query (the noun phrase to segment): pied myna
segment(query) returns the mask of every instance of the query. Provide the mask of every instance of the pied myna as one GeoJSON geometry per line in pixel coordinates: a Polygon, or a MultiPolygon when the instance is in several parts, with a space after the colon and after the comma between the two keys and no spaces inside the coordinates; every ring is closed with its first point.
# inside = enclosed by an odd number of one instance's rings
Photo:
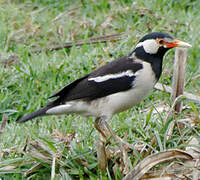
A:
{"type": "Polygon", "coordinates": [[[17,120],[17,122],[25,122],[39,116],[77,113],[86,116],[92,116],[96,117],[95,124],[95,128],[105,137],[105,130],[110,132],[110,128],[107,122],[111,119],[114,114],[126,110],[139,103],[151,92],[155,84],[161,76],[163,57],[168,50],[175,47],[191,47],[190,44],[175,39],[168,34],[159,32],[153,32],[143,37],[137,44],[134,50],[128,55],[117,59],[105,65],[85,76],[72,82],[57,93],[51,96],[50,98],[57,97],[57,99],[52,101],[42,108],[17,120]]]}

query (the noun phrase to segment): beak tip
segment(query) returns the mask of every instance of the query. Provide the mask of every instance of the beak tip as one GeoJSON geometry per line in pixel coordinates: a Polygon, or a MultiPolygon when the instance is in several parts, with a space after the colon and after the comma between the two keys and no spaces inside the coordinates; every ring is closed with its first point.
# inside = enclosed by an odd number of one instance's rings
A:
{"type": "Polygon", "coordinates": [[[190,44],[182,41],[178,41],[177,45],[178,43],[178,47],[180,47],[191,48],[193,46],[190,44]]]}
{"type": "Polygon", "coordinates": [[[187,45],[184,46],[190,48],[193,46],[190,44],[188,42],[187,45]]]}

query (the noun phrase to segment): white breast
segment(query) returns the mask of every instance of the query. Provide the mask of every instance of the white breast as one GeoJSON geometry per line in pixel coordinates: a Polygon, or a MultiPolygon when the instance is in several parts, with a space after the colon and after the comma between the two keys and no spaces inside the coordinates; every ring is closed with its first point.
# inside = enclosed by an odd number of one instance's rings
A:
{"type": "Polygon", "coordinates": [[[107,104],[101,107],[105,110],[104,111],[109,108],[110,111],[110,107],[113,111],[113,113],[117,113],[125,110],[132,107],[132,106],[136,105],[142,101],[152,90],[156,82],[155,76],[153,72],[150,64],[146,62],[143,62],[143,69],[135,73],[136,77],[136,79],[134,82],[133,88],[129,90],[124,92],[116,93],[112,95],[107,96],[108,100],[107,104]]]}

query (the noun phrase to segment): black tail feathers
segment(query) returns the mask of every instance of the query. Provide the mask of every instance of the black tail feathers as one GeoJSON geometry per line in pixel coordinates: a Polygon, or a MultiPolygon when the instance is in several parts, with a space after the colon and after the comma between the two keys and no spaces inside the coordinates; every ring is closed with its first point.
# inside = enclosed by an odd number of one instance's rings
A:
{"type": "Polygon", "coordinates": [[[24,116],[18,119],[17,122],[20,123],[28,121],[32,119],[40,116],[44,116],[46,113],[47,109],[46,105],[45,107],[38,110],[30,114],[24,116]]]}
{"type": "Polygon", "coordinates": [[[46,111],[51,108],[55,106],[56,104],[57,106],[57,101],[52,101],[54,102],[50,102],[49,104],[42,108],[30,114],[24,116],[18,119],[17,118],[17,123],[20,123],[25,122],[37,117],[46,115],[46,111]]]}

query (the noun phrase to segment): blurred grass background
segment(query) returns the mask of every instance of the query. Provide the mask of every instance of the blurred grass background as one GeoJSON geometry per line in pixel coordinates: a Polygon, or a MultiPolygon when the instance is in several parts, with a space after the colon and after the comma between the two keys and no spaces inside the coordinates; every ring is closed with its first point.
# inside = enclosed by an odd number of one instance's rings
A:
{"type": "MultiPolygon", "coordinates": [[[[200,38],[200,16],[199,12],[200,6],[200,1],[194,0],[152,0],[146,1],[138,0],[134,1],[128,0],[102,0],[98,1],[88,0],[73,1],[67,0],[8,0],[0,0],[0,7],[0,120],[5,113],[9,117],[7,126],[0,138],[0,150],[16,148],[5,155],[2,150],[0,157],[0,178],[11,179],[25,179],[23,173],[39,162],[45,167],[32,174],[28,178],[42,179],[51,177],[51,164],[41,162],[27,154],[23,155],[21,153],[28,135],[30,141],[37,140],[49,147],[53,154],[61,154],[59,165],[56,169],[56,178],[65,177],[76,179],[96,179],[98,175],[95,142],[96,144],[97,133],[93,126],[93,118],[87,119],[76,115],[39,117],[39,122],[34,120],[25,124],[15,124],[16,119],[26,113],[32,112],[48,102],[48,97],[70,82],[92,71],[103,62],[109,62],[118,57],[130,53],[139,39],[146,34],[153,31],[163,31],[169,33],[176,38],[190,43],[193,47],[188,50],[186,83],[185,90],[196,95],[200,95],[200,83],[199,79],[200,69],[200,55],[199,50],[200,38]],[[119,33],[125,33],[125,38],[120,41],[94,44],[62,49],[55,51],[43,51],[39,53],[28,53],[32,50],[54,45],[60,45],[66,42],[82,39],[86,41],[88,38],[119,33]],[[64,136],[75,134],[74,138],[70,142],[70,148],[66,146],[64,142],[54,137],[54,128],[64,136]],[[87,166],[79,162],[81,160],[87,162],[87,166]],[[15,167],[5,170],[7,166],[15,167]]],[[[146,121],[149,115],[149,111],[153,107],[155,111],[162,107],[170,107],[172,103],[168,93],[155,90],[139,105],[114,117],[110,123],[114,131],[125,140],[133,144],[141,143],[149,144],[155,133],[157,142],[152,148],[152,152],[170,148],[177,148],[184,149],[190,136],[199,136],[199,113],[200,105],[184,100],[184,111],[180,114],[173,117],[170,121],[182,119],[189,119],[196,122],[194,126],[189,123],[185,123],[186,128],[182,129],[181,133],[175,128],[171,138],[166,141],[166,132],[170,123],[164,124],[167,111],[151,114],[150,120],[146,121]]],[[[165,56],[163,74],[159,82],[170,86],[173,69],[174,49],[165,56]]],[[[106,179],[121,178],[120,171],[114,175],[110,167],[103,177],[106,179]]],[[[133,167],[142,157],[130,156],[130,162],[133,167]]]]}

